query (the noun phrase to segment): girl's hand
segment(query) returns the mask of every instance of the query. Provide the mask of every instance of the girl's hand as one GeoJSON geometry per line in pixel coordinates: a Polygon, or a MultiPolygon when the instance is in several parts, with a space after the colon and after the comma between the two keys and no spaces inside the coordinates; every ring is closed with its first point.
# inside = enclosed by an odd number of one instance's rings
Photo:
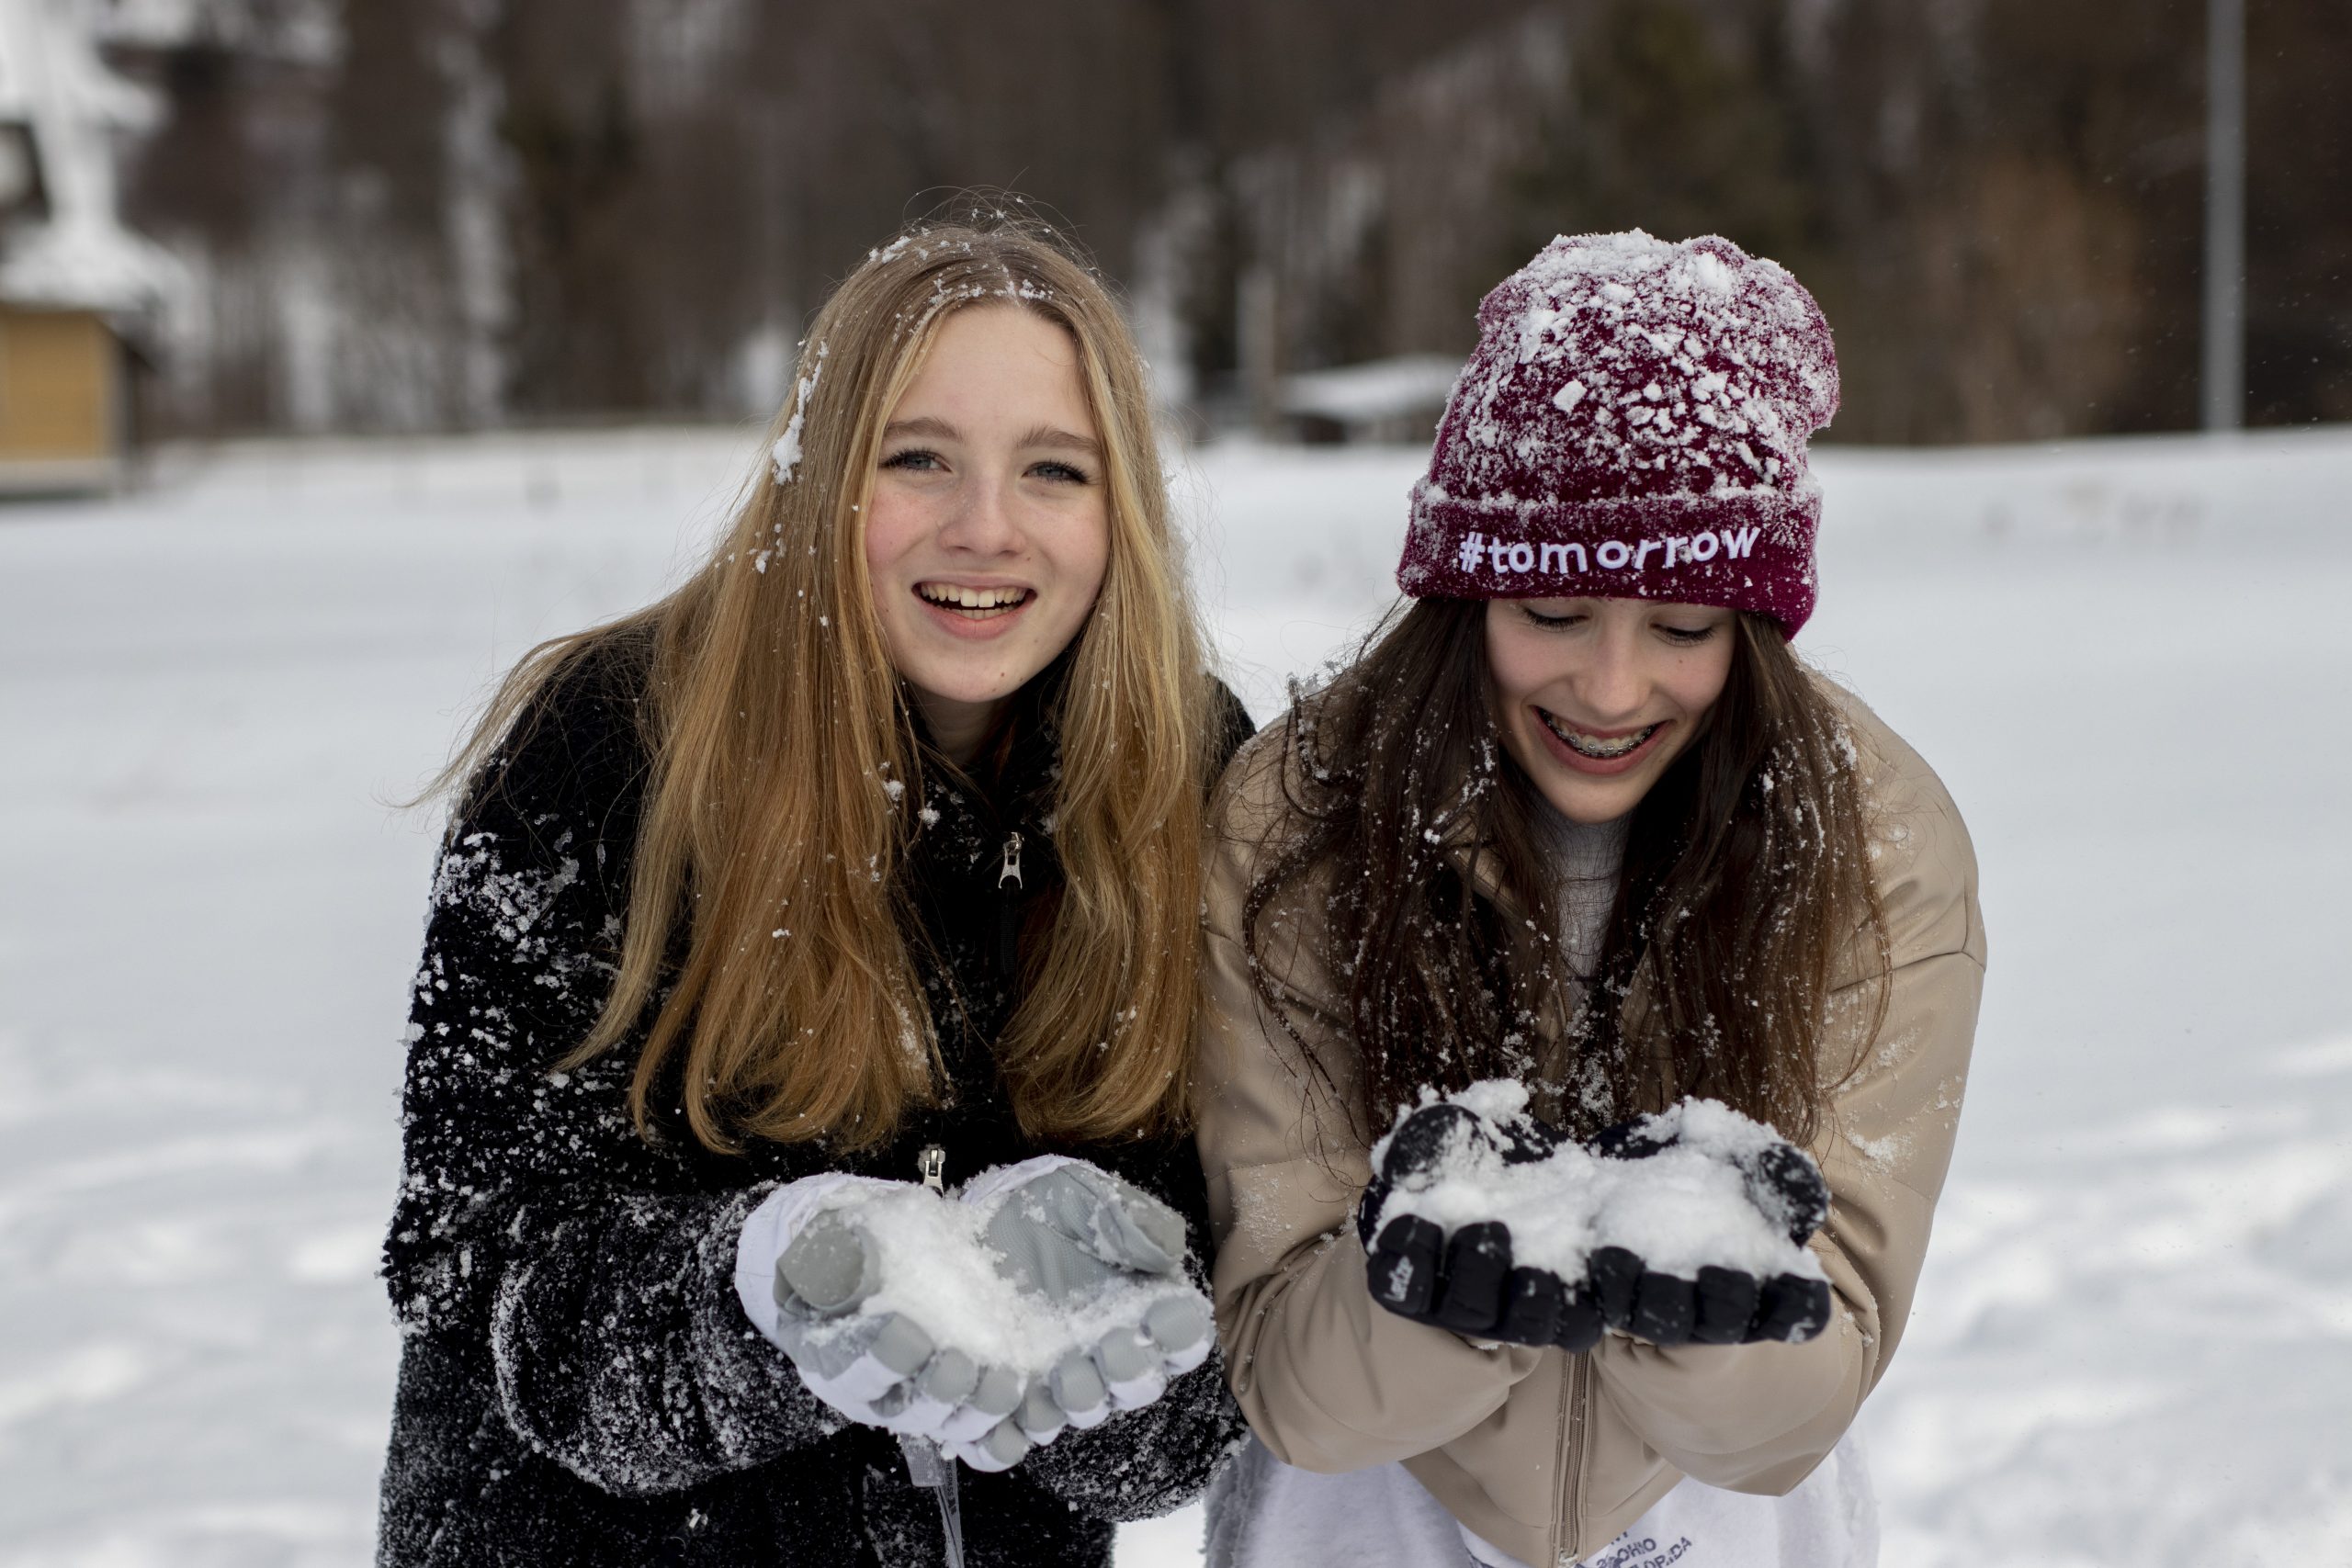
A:
{"type": "Polygon", "coordinates": [[[1514,1263],[1510,1226],[1499,1219],[1471,1219],[1452,1231],[1419,1213],[1400,1213],[1381,1224],[1390,1198],[1396,1190],[1425,1191],[1450,1173],[1488,1167],[1532,1165],[1548,1158],[1564,1140],[1559,1132],[1529,1114],[1498,1122],[1453,1101],[1439,1101],[1407,1113],[1375,1152],[1376,1172],[1359,1203],[1356,1226],[1368,1258],[1368,1280],[1375,1302],[1401,1316],[1477,1338],[1584,1350],[1598,1341],[1605,1324],[1593,1295],[1547,1269],[1514,1263]]]}
{"type": "Polygon", "coordinates": [[[1082,1162],[1053,1156],[989,1172],[952,1199],[919,1185],[831,1174],[781,1187],[747,1218],[738,1246],[737,1292],[752,1322],[791,1359],[803,1382],[820,1400],[854,1421],[933,1440],[977,1470],[1003,1471],[1070,1427],[1086,1427],[1160,1397],[1170,1379],[1203,1361],[1213,1343],[1208,1302],[1185,1276],[1184,1225],[1172,1211],[1130,1184],[1082,1162]]]}
{"type": "Polygon", "coordinates": [[[1810,1339],[1828,1324],[1828,1283],[1803,1245],[1827,1215],[1827,1190],[1810,1158],[1764,1128],[1712,1101],[1690,1101],[1578,1145],[1524,1112],[1525,1094],[1514,1085],[1485,1085],[1409,1112],[1374,1151],[1378,1169],[1357,1214],[1374,1298],[1390,1312],[1474,1337],[1585,1350],[1609,1327],[1662,1345],[1810,1339]]]}
{"type": "Polygon", "coordinates": [[[985,1217],[982,1234],[1000,1271],[1029,1303],[1034,1320],[1085,1329],[1082,1338],[1057,1359],[1040,1385],[1050,1404],[1072,1427],[1091,1427],[1119,1410],[1137,1408],[1159,1398],[1170,1379],[1201,1364],[1214,1342],[1209,1303],[1185,1276],[1186,1246],[1183,1222],[1172,1210],[1132,1184],[1089,1163],[1062,1156],[1045,1156],[983,1173],[958,1194],[985,1217]]]}
{"type": "MultiPolygon", "coordinates": [[[[753,1323],[792,1359],[806,1386],[825,1404],[855,1422],[945,1443],[968,1444],[1000,1469],[1018,1461],[1032,1446],[1017,1419],[1030,1380],[970,1343],[969,1325],[954,1313],[922,1311],[926,1281],[910,1277],[907,1256],[926,1239],[955,1247],[955,1228],[933,1224],[946,1201],[916,1185],[829,1174],[780,1188],[747,1219],[738,1247],[737,1292],[753,1323]]],[[[968,1258],[966,1271],[986,1268],[968,1258]]]]}
{"type": "MultiPolygon", "coordinates": [[[[1827,1325],[1830,1302],[1826,1280],[1787,1273],[1762,1279],[1746,1270],[1702,1263],[1693,1279],[1646,1268],[1634,1250],[1617,1245],[1596,1249],[1591,1265],[1611,1325],[1657,1344],[1808,1341],[1827,1325]]],[[[1644,1160],[1673,1151],[1688,1152],[1736,1171],[1754,1212],[1801,1249],[1827,1218],[1831,1198],[1818,1167],[1805,1152],[1713,1101],[1684,1100],[1664,1113],[1605,1129],[1589,1145],[1594,1152],[1619,1160],[1644,1160]]]]}

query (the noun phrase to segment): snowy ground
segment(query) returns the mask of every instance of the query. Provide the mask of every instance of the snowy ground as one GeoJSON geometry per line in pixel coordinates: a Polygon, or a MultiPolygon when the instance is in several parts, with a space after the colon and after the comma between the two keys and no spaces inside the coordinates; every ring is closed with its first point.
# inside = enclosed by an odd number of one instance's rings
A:
{"type": "MultiPolygon", "coordinates": [[[[418,786],[493,673],[536,637],[641,601],[689,558],[751,459],[750,432],[642,433],[406,446],[243,449],[180,459],[161,489],[117,502],[0,509],[0,1565],[360,1564],[365,1562],[396,1343],[370,1267],[394,1179],[401,993],[418,937],[434,824],[383,804],[418,786]]],[[[1939,766],[1976,832],[1994,953],[1971,1105],[1911,1337],[1868,1412],[1894,1568],[2352,1562],[2352,434],[2338,432],[2211,445],[2187,439],[1950,454],[1830,454],[1825,608],[1804,639],[1939,766]]],[[[1261,720],[1276,710],[1283,675],[1322,660],[1384,600],[1413,455],[1234,449],[1202,454],[1185,484],[1230,668],[1261,720]]],[[[1184,1563],[1197,1550],[1196,1513],[1129,1534],[1123,1563],[1184,1563]]]]}

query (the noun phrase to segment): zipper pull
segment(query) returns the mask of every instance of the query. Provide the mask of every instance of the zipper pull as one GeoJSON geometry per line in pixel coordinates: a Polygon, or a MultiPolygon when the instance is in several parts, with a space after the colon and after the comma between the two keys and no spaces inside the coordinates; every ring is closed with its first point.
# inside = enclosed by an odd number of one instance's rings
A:
{"type": "MultiPolygon", "coordinates": [[[[956,1461],[933,1439],[902,1433],[898,1437],[913,1486],[933,1491],[942,1521],[946,1568],[965,1568],[964,1540],[956,1461]]],[[[922,1187],[944,1195],[946,1153],[944,1146],[933,1143],[920,1149],[917,1163],[922,1187]]]]}
{"type": "Polygon", "coordinates": [[[998,884],[1000,890],[1009,879],[1017,888],[1023,886],[1021,862],[1023,836],[1019,831],[1013,831],[1004,844],[1002,863],[998,884]]]}

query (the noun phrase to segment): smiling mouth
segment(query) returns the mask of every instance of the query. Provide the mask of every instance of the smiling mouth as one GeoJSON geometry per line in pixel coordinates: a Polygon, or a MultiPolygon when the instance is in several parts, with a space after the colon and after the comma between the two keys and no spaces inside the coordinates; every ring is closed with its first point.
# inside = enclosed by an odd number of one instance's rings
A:
{"type": "Polygon", "coordinates": [[[1639,750],[1662,728],[1662,721],[1623,736],[1606,739],[1590,735],[1567,726],[1555,715],[1539,707],[1536,711],[1548,730],[1578,755],[1596,761],[1607,761],[1622,759],[1639,750]]]}
{"type": "Polygon", "coordinates": [[[1000,617],[1020,608],[1034,596],[1033,591],[1020,587],[971,588],[942,583],[925,582],[916,584],[915,591],[926,603],[972,621],[1000,617]]]}

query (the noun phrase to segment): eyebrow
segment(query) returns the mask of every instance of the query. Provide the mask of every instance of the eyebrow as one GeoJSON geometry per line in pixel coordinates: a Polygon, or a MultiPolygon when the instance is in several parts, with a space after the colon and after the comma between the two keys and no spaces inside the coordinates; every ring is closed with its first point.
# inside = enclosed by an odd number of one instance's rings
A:
{"type": "MultiPolygon", "coordinates": [[[[1057,427],[1040,424],[1024,433],[1018,444],[1023,448],[1055,448],[1078,451],[1091,455],[1100,455],[1100,444],[1090,437],[1057,427]]],[[[928,416],[888,423],[883,433],[885,440],[909,436],[921,436],[955,441],[963,439],[962,433],[950,423],[936,418],[928,416]]]]}
{"type": "Polygon", "coordinates": [[[1099,455],[1101,449],[1098,443],[1091,438],[1056,427],[1040,425],[1033,428],[1023,435],[1020,444],[1023,448],[1045,447],[1076,450],[1091,455],[1099,455]]]}

